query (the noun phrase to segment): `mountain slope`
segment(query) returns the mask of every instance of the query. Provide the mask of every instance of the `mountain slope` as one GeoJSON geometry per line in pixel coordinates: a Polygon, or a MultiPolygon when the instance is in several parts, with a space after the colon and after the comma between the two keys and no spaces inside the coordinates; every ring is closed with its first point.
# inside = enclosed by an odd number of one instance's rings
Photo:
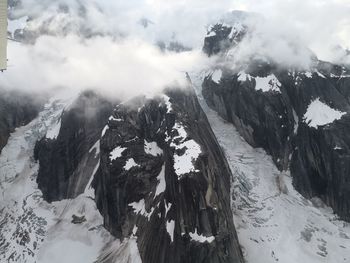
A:
{"type": "Polygon", "coordinates": [[[10,135],[17,127],[27,124],[36,117],[43,103],[41,99],[35,99],[34,96],[18,91],[9,91],[0,89],[0,154],[3,147],[5,146],[10,135]]]}
{"type": "Polygon", "coordinates": [[[224,151],[233,174],[232,183],[232,207],[237,233],[247,262],[256,263],[263,261],[268,263],[279,262],[289,263],[300,262],[350,262],[349,242],[350,238],[350,224],[340,220],[334,214],[331,208],[327,207],[320,199],[314,198],[310,200],[306,199],[296,191],[292,183],[293,179],[287,171],[280,171],[270,156],[262,148],[254,148],[246,142],[237,128],[223,119],[213,110],[209,108],[201,94],[201,86],[203,78],[206,74],[205,71],[201,73],[195,72],[190,74],[199,97],[202,107],[219,142],[224,151]]]}
{"type": "MultiPolygon", "coordinates": [[[[203,95],[209,106],[217,111],[221,117],[234,124],[243,137],[254,147],[262,147],[271,155],[274,162],[280,171],[290,169],[296,189],[308,198],[319,197],[337,213],[344,220],[350,221],[350,193],[349,168],[350,138],[347,131],[350,124],[349,112],[350,108],[349,86],[350,82],[350,70],[345,67],[320,61],[314,57],[309,69],[293,68],[287,68],[272,61],[267,58],[251,58],[246,64],[242,64],[234,69],[229,67],[235,63],[234,56],[226,58],[228,41],[234,47],[239,44],[239,38],[230,39],[227,32],[223,37],[214,39],[210,36],[206,38],[206,42],[219,41],[214,45],[222,47],[221,54],[227,61],[204,79],[203,86],[203,95]]],[[[232,28],[220,25],[216,30],[222,32],[225,27],[228,32],[232,28]]]]}
{"type": "Polygon", "coordinates": [[[117,106],[102,134],[101,143],[101,163],[94,182],[98,206],[105,219],[105,227],[119,238],[127,237],[132,234],[136,236],[142,262],[243,262],[230,211],[230,196],[229,182],[231,175],[224,158],[207,121],[192,90],[170,90],[162,98],[148,99],[139,101],[135,100],[117,106]]]}
{"type": "Polygon", "coordinates": [[[0,212],[0,262],[7,262],[93,262],[104,245],[114,239],[102,226],[103,220],[97,210],[94,202],[91,198],[93,193],[87,188],[82,195],[73,200],[66,200],[49,204],[43,200],[42,194],[36,183],[36,177],[39,168],[33,157],[33,152],[36,141],[45,135],[57,123],[65,107],[69,107],[71,100],[59,95],[46,104],[44,108],[34,120],[27,125],[19,128],[11,135],[7,144],[0,155],[0,189],[1,193],[0,212]],[[71,223],[73,215],[80,216],[82,212],[87,220],[83,225],[71,223]]]}
{"type": "Polygon", "coordinates": [[[81,94],[76,99],[70,100],[57,98],[50,101],[36,119],[13,134],[1,157],[1,165],[6,168],[1,170],[1,190],[5,199],[1,204],[2,231],[1,256],[4,260],[27,262],[54,262],[61,262],[60,252],[63,248],[67,253],[64,257],[64,262],[115,262],[230,262],[244,262],[235,230],[230,205],[230,170],[193,92],[189,90],[171,90],[165,95],[153,98],[136,98],[128,102],[120,103],[113,111],[110,103],[91,92],[81,94]],[[34,157],[38,158],[38,163],[34,163],[34,157]],[[81,250],[82,255],[75,250],[81,250]]]}

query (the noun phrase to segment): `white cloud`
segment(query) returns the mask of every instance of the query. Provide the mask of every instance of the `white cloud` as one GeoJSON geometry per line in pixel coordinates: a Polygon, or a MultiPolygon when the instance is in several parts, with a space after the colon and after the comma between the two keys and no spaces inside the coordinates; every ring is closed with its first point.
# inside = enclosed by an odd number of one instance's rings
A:
{"type": "Polygon", "coordinates": [[[256,28],[259,34],[245,41],[238,53],[242,58],[255,49],[274,58],[278,62],[293,65],[297,64],[308,65],[311,56],[307,49],[301,48],[304,44],[314,50],[321,58],[329,60],[338,60],[344,53],[333,48],[336,43],[349,47],[350,17],[350,2],[343,0],[288,0],[284,1],[278,0],[261,1],[257,0],[181,0],[177,1],[167,0],[99,0],[23,0],[22,7],[13,12],[14,16],[30,15],[31,19],[27,26],[32,29],[44,28],[57,36],[42,36],[32,45],[24,45],[11,42],[9,46],[9,70],[0,77],[0,86],[33,90],[44,90],[63,86],[73,89],[95,88],[116,96],[132,96],[141,92],[148,93],[158,91],[176,80],[182,82],[184,72],[202,64],[207,63],[199,51],[187,52],[179,54],[171,53],[161,53],[153,44],[159,40],[168,41],[175,40],[198,50],[202,47],[207,25],[216,22],[228,10],[239,8],[252,12],[262,13],[267,19],[265,23],[258,24],[256,28]],[[148,18],[154,23],[147,28],[143,28],[138,21],[143,18],[148,18]],[[94,33],[102,35],[83,39],[82,30],[88,35],[94,33]],[[289,39],[293,39],[298,48],[291,47],[289,39]],[[57,11],[67,9],[71,10],[57,15],[57,11]]]}
{"type": "Polygon", "coordinates": [[[162,52],[154,46],[140,40],[128,38],[116,41],[109,37],[96,37],[84,40],[74,35],[70,35],[65,37],[45,36],[39,38],[34,45],[25,45],[18,43],[10,43],[9,48],[9,69],[1,75],[0,82],[3,87],[12,88],[19,88],[29,90],[48,90],[60,87],[66,87],[76,91],[88,88],[96,89],[100,92],[120,98],[128,97],[139,94],[152,94],[160,91],[165,87],[171,85],[175,82],[180,86],[185,84],[185,72],[196,66],[205,60],[204,56],[198,51],[193,51],[180,53],[162,52]]]}
{"type": "Polygon", "coordinates": [[[350,47],[350,2],[346,0],[270,0],[266,1],[254,0],[236,0],[233,8],[240,8],[248,11],[262,13],[279,31],[283,31],[290,36],[298,38],[298,41],[305,44],[317,54],[321,59],[330,60],[337,60],[339,55],[334,52],[335,45],[341,45],[344,47],[350,47]]]}

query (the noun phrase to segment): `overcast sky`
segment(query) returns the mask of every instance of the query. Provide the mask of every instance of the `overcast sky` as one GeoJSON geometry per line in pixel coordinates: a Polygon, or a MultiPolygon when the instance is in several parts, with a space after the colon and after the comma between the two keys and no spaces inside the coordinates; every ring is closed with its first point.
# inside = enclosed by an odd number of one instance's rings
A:
{"type": "Polygon", "coordinates": [[[320,58],[328,60],[333,60],[337,54],[332,51],[332,48],[337,45],[341,45],[345,48],[350,48],[350,0],[266,0],[262,1],[258,0],[236,0],[233,8],[260,13],[278,26],[290,31],[297,36],[317,54],[320,58]]]}
{"type": "Polygon", "coordinates": [[[251,52],[259,51],[272,57],[280,63],[307,66],[309,62],[309,54],[304,48],[297,52],[291,50],[288,41],[291,39],[301,47],[309,47],[323,60],[338,61],[343,54],[333,48],[337,45],[350,48],[350,0],[175,0],[87,0],[83,1],[73,0],[23,0],[23,8],[15,11],[14,15],[18,17],[28,15],[34,18],[27,26],[33,29],[38,28],[44,24],[56,35],[40,37],[35,44],[30,46],[9,42],[9,70],[0,76],[0,85],[11,88],[39,89],[47,89],[65,86],[74,89],[95,88],[115,94],[131,96],[142,92],[158,91],[175,80],[182,82],[183,73],[208,62],[200,52],[209,25],[215,23],[226,13],[233,10],[242,10],[258,13],[265,17],[265,22],[258,25],[259,34],[245,43],[240,51],[241,56],[245,56],[251,52]],[[193,51],[180,54],[170,53],[163,53],[154,45],[158,40],[169,41],[175,40],[195,49],[193,51]],[[79,33],[81,27],[103,35],[88,40],[82,39],[79,33]],[[72,11],[68,14],[61,13],[57,16],[57,10],[65,4],[72,11]],[[146,30],[139,22],[143,17],[153,21],[146,30]],[[85,15],[81,18],[82,5],[85,15]]]}

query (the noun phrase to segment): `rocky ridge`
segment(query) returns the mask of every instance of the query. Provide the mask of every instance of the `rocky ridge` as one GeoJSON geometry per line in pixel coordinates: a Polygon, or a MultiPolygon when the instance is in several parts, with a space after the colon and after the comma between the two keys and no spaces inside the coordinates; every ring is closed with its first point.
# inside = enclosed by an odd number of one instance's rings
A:
{"type": "MultiPolygon", "coordinates": [[[[83,95],[68,109],[62,114],[61,123],[54,136],[48,134],[35,146],[35,155],[40,164],[37,182],[47,201],[54,201],[74,197],[82,192],[90,183],[88,175],[94,174],[93,184],[97,206],[104,219],[104,226],[116,237],[122,239],[136,238],[138,249],[142,262],[244,262],[234,227],[230,205],[230,170],[193,91],[189,90],[170,90],[163,96],[152,98],[138,98],[120,104],[112,110],[109,103],[104,102],[94,94],[83,95]],[[95,105],[99,105],[94,111],[96,116],[87,120],[84,114],[76,114],[85,111],[95,105]]],[[[99,261],[109,262],[117,251],[115,250],[99,261]]]]}
{"type": "MultiPolygon", "coordinates": [[[[225,65],[216,69],[203,80],[203,94],[209,106],[214,109],[226,120],[233,123],[246,141],[255,147],[262,147],[270,154],[277,167],[281,170],[290,169],[296,189],[309,198],[316,196],[321,198],[326,204],[331,206],[342,219],[350,220],[350,188],[348,172],[349,168],[349,137],[348,133],[350,102],[349,98],[350,70],[343,66],[321,61],[312,56],[312,64],[309,69],[291,68],[287,69],[273,62],[267,58],[252,58],[248,64],[241,65],[234,70],[226,65],[231,64],[227,60],[225,65]]],[[[229,38],[230,32],[235,30],[234,27],[220,24],[213,28],[218,33],[206,36],[204,50],[209,56],[216,53],[225,58],[229,49],[239,44],[239,38],[229,38]],[[221,47],[220,51],[216,51],[215,47],[221,47]],[[222,31],[226,33],[221,36],[222,31]]]]}
{"type": "Polygon", "coordinates": [[[36,117],[44,101],[35,99],[34,97],[23,92],[17,91],[8,91],[0,89],[0,154],[3,147],[5,146],[10,135],[17,127],[22,126],[27,124],[36,117]]]}

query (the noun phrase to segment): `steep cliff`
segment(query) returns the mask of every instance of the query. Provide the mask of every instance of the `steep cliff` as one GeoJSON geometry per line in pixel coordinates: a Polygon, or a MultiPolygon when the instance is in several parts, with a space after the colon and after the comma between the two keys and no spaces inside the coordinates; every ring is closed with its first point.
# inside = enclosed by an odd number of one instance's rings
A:
{"type": "Polygon", "coordinates": [[[137,236],[139,249],[143,262],[243,262],[230,210],[230,172],[222,153],[195,96],[191,91],[168,91],[166,97],[133,101],[131,105],[118,105],[107,126],[105,133],[101,140],[101,166],[95,177],[95,185],[98,206],[105,219],[105,226],[118,237],[126,237],[132,234],[137,236]]]}
{"type": "MultiPolygon", "coordinates": [[[[350,201],[349,160],[349,136],[346,131],[349,124],[350,100],[349,101],[350,71],[346,67],[335,65],[321,61],[313,57],[310,69],[290,68],[283,67],[266,59],[251,59],[248,64],[242,65],[234,70],[226,65],[215,70],[204,79],[203,86],[203,94],[209,106],[216,110],[222,117],[235,125],[246,141],[255,147],[262,147],[271,155],[277,167],[282,171],[290,168],[295,187],[306,197],[318,196],[327,204],[343,219],[350,220],[350,201]]],[[[227,53],[227,37],[224,44],[215,44],[223,47],[221,55],[227,53]]],[[[205,43],[213,41],[212,36],[207,36],[205,43]]],[[[232,42],[231,47],[238,43],[232,42]]]]}
{"type": "Polygon", "coordinates": [[[50,128],[45,137],[38,141],[35,147],[34,155],[40,164],[37,180],[38,185],[42,192],[45,199],[50,202],[70,198],[74,198],[83,192],[98,161],[98,141],[100,137],[101,131],[105,124],[112,109],[112,103],[94,93],[89,91],[81,94],[75,102],[70,107],[65,109],[56,125],[50,128]]]}
{"type": "Polygon", "coordinates": [[[0,89],[0,154],[2,149],[6,144],[11,132],[17,127],[25,125],[29,122],[36,117],[43,103],[43,99],[37,99],[33,96],[19,91],[8,91],[0,89]]]}
{"type": "MultiPolygon", "coordinates": [[[[238,241],[233,221],[230,205],[230,186],[231,174],[225,159],[193,91],[189,90],[171,90],[165,95],[153,98],[135,98],[130,101],[119,104],[113,110],[110,103],[92,93],[85,93],[71,106],[63,111],[60,123],[47,132],[46,137],[37,142],[35,149],[35,157],[39,160],[40,166],[37,181],[46,201],[52,201],[75,197],[83,192],[90,183],[90,178],[94,176],[95,200],[104,220],[104,226],[116,237],[122,239],[136,238],[138,251],[143,262],[244,262],[238,241]]],[[[100,262],[110,262],[117,250],[112,250],[111,254],[98,260],[100,262]]]]}

